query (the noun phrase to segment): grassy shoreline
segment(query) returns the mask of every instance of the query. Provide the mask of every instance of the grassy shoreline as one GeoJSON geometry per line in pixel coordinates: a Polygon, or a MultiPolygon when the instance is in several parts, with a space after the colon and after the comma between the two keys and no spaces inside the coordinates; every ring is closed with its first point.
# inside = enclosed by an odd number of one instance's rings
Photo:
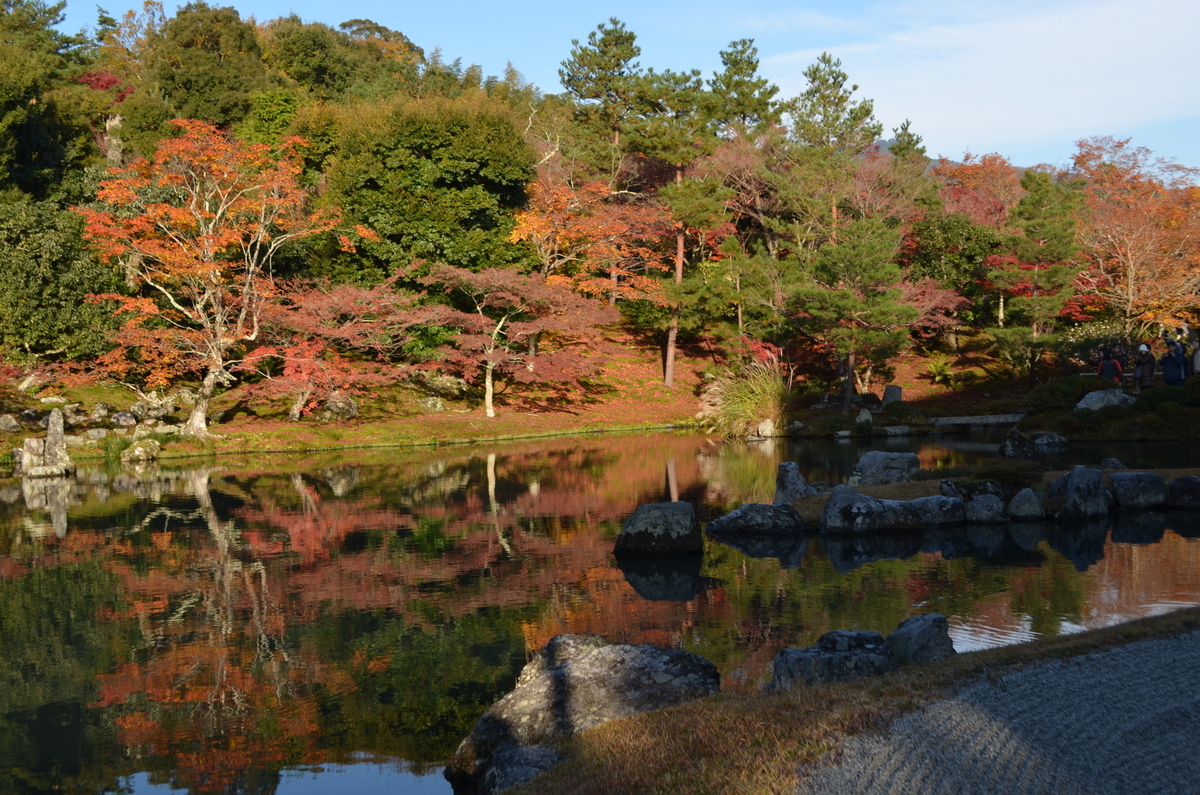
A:
{"type": "Polygon", "coordinates": [[[606,724],[556,744],[567,760],[524,786],[511,790],[516,795],[553,792],[565,795],[600,795],[614,792],[660,794],[686,792],[695,795],[731,795],[735,793],[794,793],[809,771],[834,755],[845,736],[885,728],[894,719],[985,678],[992,681],[1024,666],[1096,652],[1154,638],[1177,635],[1200,630],[1200,607],[1191,607],[1095,630],[1041,639],[995,649],[964,653],[935,663],[908,666],[884,676],[793,690],[745,695],[725,693],[687,704],[606,724]]]}

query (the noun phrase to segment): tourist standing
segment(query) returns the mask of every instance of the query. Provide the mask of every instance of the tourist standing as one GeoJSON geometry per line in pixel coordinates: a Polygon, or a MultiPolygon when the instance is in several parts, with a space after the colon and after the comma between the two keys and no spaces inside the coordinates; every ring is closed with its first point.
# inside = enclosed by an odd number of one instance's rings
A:
{"type": "Polygon", "coordinates": [[[1115,359],[1111,349],[1104,349],[1102,352],[1102,358],[1098,364],[1096,372],[1102,378],[1120,385],[1123,368],[1119,361],[1115,359]]]}
{"type": "Polygon", "coordinates": [[[1160,361],[1165,383],[1169,386],[1183,386],[1185,377],[1185,363],[1180,345],[1175,340],[1167,340],[1167,351],[1160,361]]]}
{"type": "Polygon", "coordinates": [[[1157,362],[1148,345],[1143,344],[1139,346],[1134,374],[1140,391],[1148,390],[1154,386],[1157,362]]]}

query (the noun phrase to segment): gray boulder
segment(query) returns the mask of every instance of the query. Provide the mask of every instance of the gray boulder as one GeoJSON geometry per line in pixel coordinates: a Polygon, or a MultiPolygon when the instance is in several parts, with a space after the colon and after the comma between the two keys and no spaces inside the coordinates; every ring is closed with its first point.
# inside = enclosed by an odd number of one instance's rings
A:
{"type": "Polygon", "coordinates": [[[804,523],[802,519],[790,505],[780,504],[771,505],[759,504],[745,504],[725,515],[708,523],[708,531],[715,535],[729,534],[766,535],[799,535],[804,533],[804,523]]]}
{"type": "Polygon", "coordinates": [[[1042,451],[1046,453],[1061,451],[1067,447],[1067,439],[1059,434],[1051,432],[1041,432],[1032,435],[1031,437],[1035,445],[1042,451]]]}
{"type": "Polygon", "coordinates": [[[22,430],[22,426],[12,414],[4,414],[0,416],[0,432],[5,432],[10,433],[22,430]]]}
{"type": "Polygon", "coordinates": [[[894,403],[903,402],[903,389],[898,385],[892,384],[885,387],[882,400],[882,404],[885,408],[894,403]]]}
{"type": "Polygon", "coordinates": [[[85,437],[90,440],[97,441],[103,440],[108,434],[108,430],[103,428],[93,428],[84,432],[85,437]]]}
{"type": "Polygon", "coordinates": [[[777,505],[790,505],[797,500],[818,494],[817,490],[809,485],[800,471],[797,463],[789,461],[779,464],[777,471],[776,488],[773,503],[777,505]]]}
{"type": "Polygon", "coordinates": [[[1111,457],[1102,460],[1099,467],[1103,470],[1124,470],[1127,468],[1124,462],[1119,459],[1111,457]]]}
{"type": "Polygon", "coordinates": [[[136,441],[121,453],[121,462],[128,465],[141,465],[157,460],[161,452],[161,446],[157,440],[144,438],[136,441]]]}
{"type": "Polygon", "coordinates": [[[896,663],[901,664],[930,662],[957,654],[948,633],[948,622],[943,614],[931,613],[911,617],[902,622],[895,631],[887,637],[886,644],[891,656],[896,663]]]}
{"type": "Polygon", "coordinates": [[[999,450],[999,455],[1004,458],[1019,460],[1027,460],[1042,464],[1048,464],[1048,459],[1044,451],[1028,436],[1013,427],[1008,433],[999,450]]]}
{"type": "Polygon", "coordinates": [[[916,453],[899,453],[879,451],[870,451],[862,456],[848,479],[848,486],[877,485],[911,481],[920,468],[920,461],[916,453]]]}
{"type": "Polygon", "coordinates": [[[941,495],[929,496],[910,500],[910,505],[917,510],[922,520],[926,525],[941,526],[960,524],[966,521],[966,507],[962,499],[955,497],[948,497],[941,495]]]}
{"type": "Polygon", "coordinates": [[[94,424],[98,424],[107,420],[110,412],[107,404],[103,402],[97,402],[93,408],[89,415],[89,421],[94,424]]]}
{"type": "Polygon", "coordinates": [[[529,781],[564,759],[555,749],[539,745],[507,747],[494,755],[491,764],[479,785],[478,790],[479,795],[494,795],[529,781]]]}
{"type": "Polygon", "coordinates": [[[1114,472],[1109,476],[1116,507],[1129,510],[1141,510],[1159,507],[1167,503],[1167,486],[1162,476],[1156,473],[1114,472]]]}
{"type": "Polygon", "coordinates": [[[1008,519],[1004,502],[1000,497],[992,494],[981,494],[966,504],[966,521],[975,524],[991,524],[1006,523],[1008,519]]]}
{"type": "Polygon", "coordinates": [[[112,424],[117,426],[128,427],[134,426],[138,424],[138,418],[133,413],[126,411],[119,411],[112,414],[109,419],[112,424]]]}
{"type": "Polygon", "coordinates": [[[768,418],[759,422],[756,427],[756,436],[766,439],[775,437],[777,434],[775,419],[768,418]]]}
{"type": "Polygon", "coordinates": [[[868,409],[864,408],[858,414],[855,421],[856,425],[865,424],[873,426],[874,422],[873,416],[868,409]]]}
{"type": "Polygon", "coordinates": [[[515,689],[489,708],[459,746],[444,774],[450,781],[470,786],[479,784],[501,751],[515,747],[535,745],[583,731],[606,722],[663,708],[716,693],[720,685],[720,675],[714,664],[690,652],[647,645],[608,644],[602,637],[564,635],[553,638],[520,673],[515,689]]]}
{"type": "Polygon", "coordinates": [[[639,506],[625,521],[615,544],[614,555],[645,555],[694,553],[703,551],[703,538],[692,504],[685,502],[668,502],[639,506]]]}
{"type": "Polygon", "coordinates": [[[1074,413],[1078,414],[1084,411],[1097,411],[1108,406],[1131,406],[1136,402],[1136,398],[1120,389],[1112,389],[1092,392],[1084,396],[1076,405],[1074,413]]]}
{"type": "Polygon", "coordinates": [[[70,457],[64,431],[64,422],[62,412],[56,408],[50,412],[47,425],[47,435],[45,439],[25,439],[19,468],[22,476],[35,478],[62,477],[74,472],[75,466],[70,457]]]}
{"type": "Polygon", "coordinates": [[[439,413],[445,411],[445,405],[443,400],[439,397],[434,396],[419,399],[416,404],[423,410],[430,413],[439,413]]]}
{"type": "Polygon", "coordinates": [[[1173,480],[1168,487],[1168,503],[1172,508],[1200,509],[1200,477],[1186,476],[1173,480]]]}
{"type": "Polygon", "coordinates": [[[923,530],[925,524],[919,512],[909,502],[877,499],[863,495],[846,485],[836,486],[821,516],[820,530],[834,533],[867,533],[883,531],[923,530]]]}
{"type": "Polygon", "coordinates": [[[1104,487],[1101,471],[1078,465],[1070,472],[1050,482],[1047,491],[1045,510],[1059,519],[1077,520],[1108,515],[1110,508],[1109,495],[1104,487]]]}
{"type": "Polygon", "coordinates": [[[358,404],[352,397],[341,390],[335,390],[329,394],[324,404],[324,417],[326,421],[335,419],[340,420],[348,420],[356,418],[359,412],[358,404]]]}
{"type": "Polygon", "coordinates": [[[829,682],[844,681],[881,674],[895,669],[896,665],[883,638],[878,632],[840,630],[824,634],[815,646],[799,649],[781,649],[774,659],[774,677],[771,687],[775,689],[791,689],[802,683],[810,686],[829,682]]]}
{"type": "Polygon", "coordinates": [[[1045,513],[1041,497],[1030,488],[1023,488],[1009,501],[1006,511],[1009,518],[1019,521],[1040,520],[1044,518],[1045,513]]]}

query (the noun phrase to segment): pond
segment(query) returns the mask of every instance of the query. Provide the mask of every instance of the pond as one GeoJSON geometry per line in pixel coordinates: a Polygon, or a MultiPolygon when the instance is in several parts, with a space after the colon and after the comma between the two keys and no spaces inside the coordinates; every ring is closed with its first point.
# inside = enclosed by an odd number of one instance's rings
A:
{"type": "MultiPolygon", "coordinates": [[[[1067,530],[1041,525],[967,529],[901,536],[824,539],[815,534],[788,544],[731,546],[713,541],[693,567],[620,569],[609,554],[622,521],[639,504],[677,498],[694,503],[704,521],[748,501],[771,501],[777,463],[795,459],[809,480],[844,481],[867,442],[785,442],[727,446],[701,436],[662,434],[588,436],[490,446],[366,452],[135,472],[84,468],[67,483],[0,482],[0,791],[294,793],[335,791],[449,793],[439,769],[485,708],[510,689],[528,654],[559,633],[598,633],[614,641],[683,647],[717,664],[726,690],[758,688],[778,648],[811,644],[831,628],[890,630],[911,614],[934,611],[948,615],[956,649],[970,650],[1081,630],[1200,603],[1200,521],[1187,515],[1151,514],[1067,530]]],[[[925,468],[967,465],[993,454],[1001,437],[985,434],[883,440],[884,447],[917,451],[925,468]]]]}

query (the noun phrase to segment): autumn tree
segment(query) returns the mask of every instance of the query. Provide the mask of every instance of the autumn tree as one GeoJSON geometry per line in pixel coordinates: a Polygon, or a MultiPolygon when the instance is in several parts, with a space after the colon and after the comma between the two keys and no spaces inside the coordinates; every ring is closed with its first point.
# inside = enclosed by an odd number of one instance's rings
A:
{"type": "Polygon", "coordinates": [[[571,382],[600,370],[600,359],[584,355],[587,345],[599,339],[599,326],[616,321],[616,311],[599,301],[581,296],[561,284],[549,283],[539,275],[524,275],[511,270],[491,268],[477,272],[436,264],[421,281],[441,291],[452,303],[426,307],[423,321],[457,329],[459,333],[444,351],[443,365],[460,373],[469,381],[483,380],[486,416],[495,417],[494,399],[496,378],[503,376],[522,383],[547,382],[571,382]],[[527,340],[534,335],[555,335],[557,348],[529,355],[527,340]]]}
{"type": "Polygon", "coordinates": [[[941,195],[947,213],[962,212],[975,223],[987,225],[1000,229],[1005,228],[1009,213],[1024,193],[1020,185],[1020,173],[1007,159],[995,152],[979,156],[966,152],[960,164],[940,157],[930,174],[943,185],[941,195]]]}
{"type": "Polygon", "coordinates": [[[152,388],[162,386],[183,374],[196,373],[202,376],[197,399],[182,432],[194,436],[208,436],[206,413],[217,386],[230,382],[244,346],[258,339],[263,309],[273,296],[271,262],[280,248],[292,241],[333,229],[338,220],[337,212],[308,212],[308,196],[296,181],[302,167],[295,150],[302,141],[290,138],[277,148],[237,143],[208,123],[178,119],[181,136],[160,142],[154,157],[137,159],[128,168],[111,169],[98,194],[100,209],[80,209],[86,219],[85,237],[105,259],[119,264],[138,293],[132,297],[116,296],[127,319],[115,339],[119,347],[100,361],[106,370],[121,376],[138,371],[152,388]]]}
{"type": "Polygon", "coordinates": [[[1149,149],[1131,146],[1129,139],[1102,137],[1080,140],[1074,160],[1075,173],[1085,181],[1086,219],[1081,228],[1081,240],[1091,259],[1091,267],[1084,277],[1085,290],[1111,305],[1129,332],[1142,332],[1153,322],[1176,322],[1197,303],[1200,286],[1200,190],[1193,184],[1198,171],[1153,156],[1149,149]]]}

